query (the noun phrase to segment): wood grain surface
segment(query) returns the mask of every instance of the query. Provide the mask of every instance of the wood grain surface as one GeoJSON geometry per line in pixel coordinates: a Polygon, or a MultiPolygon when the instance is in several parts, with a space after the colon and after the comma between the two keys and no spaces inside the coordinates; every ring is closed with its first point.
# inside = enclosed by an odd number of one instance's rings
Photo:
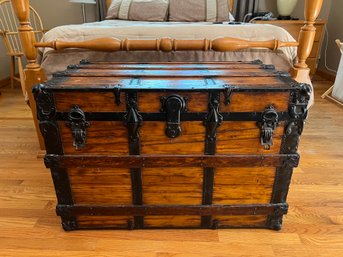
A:
{"type": "Polygon", "coordinates": [[[225,98],[223,96],[221,99],[222,102],[220,110],[222,112],[263,112],[268,106],[272,105],[279,112],[283,112],[288,111],[289,93],[287,92],[283,93],[279,93],[253,92],[255,93],[247,92],[233,92],[231,97],[231,101],[230,105],[225,105],[224,102],[225,98]]]}
{"type": "Polygon", "coordinates": [[[91,229],[95,229],[99,227],[106,228],[112,228],[123,229],[128,228],[128,222],[134,218],[130,216],[78,216],[77,219],[78,225],[79,223],[80,228],[91,229]]]}
{"type": "Polygon", "coordinates": [[[215,174],[214,187],[213,204],[258,204],[265,204],[270,203],[274,181],[276,169],[272,167],[264,168],[258,168],[217,168],[215,174]]]}
{"type": "Polygon", "coordinates": [[[128,169],[114,169],[97,167],[99,168],[69,168],[68,171],[74,202],[76,204],[112,205],[117,204],[132,204],[132,196],[130,170],[128,169]]]}
{"type": "Polygon", "coordinates": [[[103,154],[124,155],[128,155],[129,153],[127,130],[123,122],[117,121],[110,122],[94,121],[90,122],[90,126],[87,130],[87,136],[86,143],[85,147],[77,150],[73,145],[73,137],[71,128],[67,127],[64,121],[60,121],[59,126],[65,154],[103,154]]]}
{"type": "MultiPolygon", "coordinates": [[[[182,131],[180,136],[176,138],[170,138],[165,135],[166,122],[159,122],[145,121],[140,129],[141,149],[141,154],[165,154],[176,153],[180,155],[189,154],[203,154],[205,145],[205,127],[201,121],[185,122],[181,122],[181,127],[182,131]]],[[[65,154],[102,154],[129,155],[127,129],[123,122],[117,121],[112,122],[94,121],[90,121],[90,126],[87,130],[87,136],[85,148],[77,149],[73,146],[73,138],[71,129],[65,125],[65,122],[61,121],[59,125],[65,154]]],[[[265,150],[260,142],[260,135],[261,131],[255,122],[238,122],[226,121],[218,128],[217,141],[217,154],[253,154],[258,153],[271,154],[275,154],[279,153],[285,123],[281,122],[274,132],[273,141],[273,145],[270,150],[265,150]]]]}
{"type": "Polygon", "coordinates": [[[154,227],[159,228],[157,227],[172,228],[176,228],[180,226],[180,224],[184,224],[185,227],[193,228],[199,228],[201,224],[201,220],[199,216],[188,216],[184,215],[186,216],[149,216],[145,217],[145,225],[147,226],[154,227]]]}
{"type": "MultiPolygon", "coordinates": [[[[54,95],[55,101],[55,105],[58,112],[69,112],[72,107],[76,105],[80,107],[84,112],[126,112],[126,104],[120,104],[119,106],[115,104],[115,98],[114,93],[106,92],[107,93],[96,92],[98,93],[82,92],[82,93],[78,92],[73,94],[67,93],[55,93],[54,95]]],[[[125,95],[121,94],[120,100],[125,103],[125,95]]]]}
{"type": "Polygon", "coordinates": [[[200,205],[202,200],[202,180],[203,168],[147,168],[142,170],[143,176],[143,203],[154,205],[173,204],[196,205],[200,205]]]}
{"type": "Polygon", "coordinates": [[[234,228],[237,227],[241,227],[246,226],[244,227],[255,226],[263,226],[265,225],[267,220],[267,216],[263,215],[256,215],[252,216],[246,215],[248,216],[213,216],[213,219],[218,221],[219,225],[226,226],[234,228]]]}
{"type": "Polygon", "coordinates": [[[196,121],[194,122],[182,122],[181,125],[182,133],[180,137],[174,138],[170,138],[166,136],[165,132],[166,126],[166,122],[144,122],[144,124],[141,128],[141,143],[142,147],[141,152],[143,154],[166,154],[170,153],[187,154],[204,154],[205,136],[205,127],[201,121],[196,121]]]}
{"type": "MultiPolygon", "coordinates": [[[[324,257],[343,256],[343,207],[342,203],[343,195],[343,147],[343,110],[331,102],[321,99],[320,95],[331,86],[330,82],[315,80],[315,84],[316,105],[311,110],[300,145],[301,157],[300,167],[295,170],[288,198],[290,209],[284,220],[283,229],[278,232],[267,230],[246,229],[240,230],[150,230],[142,231],[84,230],[67,233],[62,230],[59,217],[55,214],[56,199],[49,170],[45,169],[42,159],[35,158],[39,149],[30,111],[23,101],[20,89],[1,88],[0,101],[0,210],[0,255],[4,257],[54,257],[67,256],[80,257],[101,256],[160,257],[237,256],[261,256],[265,257],[280,256],[324,257]]],[[[262,218],[256,222],[263,222],[262,218]]]]}
{"type": "MultiPolygon", "coordinates": [[[[121,103],[118,107],[115,103],[114,93],[101,93],[79,92],[74,94],[68,93],[55,93],[55,102],[58,112],[69,112],[72,107],[76,105],[80,107],[85,112],[126,112],[125,98],[125,94],[120,94],[121,103]]],[[[273,105],[278,112],[283,112],[288,110],[288,105],[289,93],[273,93],[257,92],[253,93],[249,92],[232,92],[231,105],[225,105],[224,102],[225,99],[223,94],[221,94],[221,101],[220,112],[263,112],[269,105],[273,105]]],[[[161,109],[161,97],[166,97],[174,93],[138,93],[138,99],[139,111],[149,113],[158,113],[161,109]]],[[[178,92],[177,94],[187,99],[187,112],[207,112],[208,110],[207,104],[202,104],[208,102],[208,93],[182,93],[178,92]]]]}
{"type": "MultiPolygon", "coordinates": [[[[161,108],[161,97],[168,97],[174,93],[149,93],[145,92],[143,93],[138,93],[138,103],[140,112],[160,112],[161,108]]],[[[208,105],[203,103],[208,103],[208,93],[201,93],[177,92],[176,94],[187,99],[186,104],[187,108],[187,112],[208,112],[208,105]]]]}
{"type": "Polygon", "coordinates": [[[284,131],[284,124],[282,123],[275,129],[273,139],[273,146],[268,150],[264,149],[260,142],[260,135],[261,131],[255,122],[238,122],[226,121],[218,128],[217,141],[217,154],[237,154],[241,153],[248,154],[260,153],[269,154],[275,154],[280,152],[280,148],[284,131]]]}
{"type": "MultiPolygon", "coordinates": [[[[94,80],[89,79],[89,77],[70,77],[62,83],[55,88],[63,89],[71,85],[77,87],[83,87],[87,88],[92,87],[95,85],[105,85],[126,84],[133,80],[128,77],[119,78],[105,77],[98,77],[94,80]]],[[[284,85],[284,83],[281,83],[280,80],[275,77],[266,77],[262,80],[256,77],[243,77],[245,78],[237,77],[231,77],[229,81],[231,85],[243,85],[252,84],[256,86],[261,86],[265,87],[267,83],[269,87],[274,87],[284,85]]],[[[155,84],[157,79],[160,83],[168,83],[172,87],[177,87],[180,83],[180,80],[171,80],[166,78],[162,79],[157,77],[156,79],[150,78],[144,79],[137,81],[141,85],[144,83],[149,83],[149,86],[155,84]]],[[[192,78],[184,78],[181,82],[186,81],[185,82],[189,81],[194,84],[195,79],[191,77],[192,78]]],[[[216,79],[224,85],[228,81],[221,78],[216,79]]],[[[203,79],[200,80],[203,81],[203,79]]]]}

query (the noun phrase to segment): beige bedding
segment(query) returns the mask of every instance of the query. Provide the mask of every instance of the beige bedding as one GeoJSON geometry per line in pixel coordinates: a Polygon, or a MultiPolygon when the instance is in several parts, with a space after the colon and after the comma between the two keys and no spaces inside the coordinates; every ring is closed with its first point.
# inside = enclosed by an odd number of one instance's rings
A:
{"type": "MultiPolygon", "coordinates": [[[[245,24],[239,25],[217,24],[202,22],[191,23],[183,22],[149,22],[117,20],[106,20],[106,21],[77,25],[60,26],[51,30],[44,35],[42,41],[52,41],[56,40],[71,41],[80,41],[106,37],[111,37],[121,39],[127,38],[132,39],[152,39],[164,37],[169,37],[179,39],[214,39],[220,37],[232,37],[250,40],[267,40],[276,39],[284,41],[296,41],[289,33],[282,28],[270,25],[258,24],[245,24]]],[[[274,64],[278,70],[287,71],[293,66],[293,62],[296,57],[296,48],[292,47],[287,47],[275,52],[265,49],[257,49],[223,53],[210,51],[208,52],[197,51],[175,52],[166,53],[162,52],[148,52],[144,51],[130,52],[115,52],[111,53],[97,52],[76,49],[72,49],[61,51],[55,51],[49,48],[40,49],[41,54],[39,61],[49,77],[55,71],[64,70],[68,65],[77,63],[82,59],[109,61],[138,61],[143,62],[154,61],[243,61],[260,59],[267,64],[274,64]]]]}

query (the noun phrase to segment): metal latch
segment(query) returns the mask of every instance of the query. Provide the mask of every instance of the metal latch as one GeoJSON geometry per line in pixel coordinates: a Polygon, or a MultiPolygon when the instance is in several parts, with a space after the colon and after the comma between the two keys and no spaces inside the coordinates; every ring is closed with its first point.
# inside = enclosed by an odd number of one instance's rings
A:
{"type": "Polygon", "coordinates": [[[86,121],[86,119],[84,111],[78,106],[73,106],[68,114],[68,121],[66,122],[66,126],[70,128],[71,128],[73,137],[73,146],[74,146],[76,150],[78,150],[85,147],[87,134],[86,130],[90,125],[90,123],[86,121]]]}
{"type": "Polygon", "coordinates": [[[187,111],[186,106],[187,98],[182,97],[178,95],[169,95],[171,96],[161,98],[161,103],[162,105],[161,112],[166,112],[167,116],[167,126],[165,132],[167,136],[171,138],[175,138],[179,136],[181,133],[181,113],[187,111]]]}
{"type": "Polygon", "coordinates": [[[275,108],[271,105],[271,106],[267,107],[265,111],[263,112],[262,117],[262,121],[257,123],[259,126],[261,130],[261,134],[260,138],[261,144],[264,148],[266,150],[270,150],[270,149],[273,144],[273,139],[274,131],[279,124],[279,119],[278,114],[275,108]]]}

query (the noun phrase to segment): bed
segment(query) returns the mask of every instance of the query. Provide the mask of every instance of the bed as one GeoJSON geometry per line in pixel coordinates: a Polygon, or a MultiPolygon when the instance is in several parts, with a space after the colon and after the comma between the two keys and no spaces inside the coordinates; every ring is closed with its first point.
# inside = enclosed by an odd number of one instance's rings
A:
{"type": "MultiPolygon", "coordinates": [[[[218,24],[211,22],[199,22],[195,23],[183,22],[159,22],[149,23],[117,20],[104,21],[96,23],[81,25],[73,25],[56,28],[47,33],[41,42],[36,42],[32,29],[28,21],[29,5],[29,0],[12,0],[12,4],[20,23],[19,29],[21,40],[28,63],[25,71],[26,75],[25,86],[29,94],[29,101],[33,104],[34,98],[30,91],[35,84],[44,82],[54,72],[65,69],[67,65],[79,62],[82,59],[113,60],[140,62],[145,60],[154,61],[183,61],[192,59],[192,61],[223,61],[232,60],[236,61],[260,59],[266,63],[275,65],[277,69],[290,72],[293,78],[299,82],[311,84],[308,67],[306,61],[312,49],[315,33],[314,23],[320,12],[323,0],[306,0],[305,9],[305,23],[298,40],[293,39],[289,34],[280,28],[269,25],[229,25],[228,23],[218,24]]],[[[35,106],[31,104],[32,111],[41,148],[44,149],[44,145],[37,122],[35,106]]],[[[235,0],[228,0],[231,11],[235,0]]],[[[107,0],[107,5],[110,6],[111,1],[107,0]]]]}

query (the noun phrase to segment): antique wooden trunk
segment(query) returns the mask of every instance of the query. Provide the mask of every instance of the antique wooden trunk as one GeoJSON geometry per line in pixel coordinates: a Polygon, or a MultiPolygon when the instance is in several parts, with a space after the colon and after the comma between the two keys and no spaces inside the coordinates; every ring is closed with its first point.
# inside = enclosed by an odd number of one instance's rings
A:
{"type": "Polygon", "coordinates": [[[309,85],[296,83],[289,75],[275,70],[273,66],[263,64],[259,61],[251,62],[201,63],[92,63],[83,60],[79,65],[71,65],[66,71],[55,74],[53,79],[34,88],[41,130],[45,140],[47,153],[45,159],[46,166],[50,168],[58,201],[56,212],[61,217],[64,230],[100,228],[122,228],[130,229],[153,228],[216,228],[251,227],[280,229],[283,215],[287,213],[288,206],[286,200],[293,169],[298,165],[299,157],[297,151],[299,139],[302,132],[311,90],[309,85]]]}

